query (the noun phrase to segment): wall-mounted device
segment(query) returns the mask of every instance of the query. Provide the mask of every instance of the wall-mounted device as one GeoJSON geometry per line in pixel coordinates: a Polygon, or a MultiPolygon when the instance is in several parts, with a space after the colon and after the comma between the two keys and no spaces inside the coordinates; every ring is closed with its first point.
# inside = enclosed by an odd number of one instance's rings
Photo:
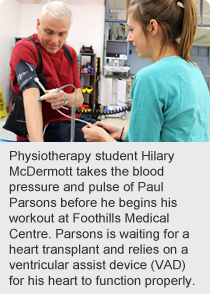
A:
{"type": "Polygon", "coordinates": [[[118,40],[109,40],[107,41],[106,50],[106,57],[114,57],[118,58],[123,55],[127,55],[127,47],[128,45],[126,41],[118,40]]]}

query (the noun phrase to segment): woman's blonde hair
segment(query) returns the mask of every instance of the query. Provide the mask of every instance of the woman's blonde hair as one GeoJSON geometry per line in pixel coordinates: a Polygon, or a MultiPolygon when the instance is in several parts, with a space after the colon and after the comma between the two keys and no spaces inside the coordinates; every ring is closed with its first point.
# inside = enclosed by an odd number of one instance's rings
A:
{"type": "Polygon", "coordinates": [[[133,19],[141,24],[143,30],[146,38],[148,33],[147,29],[147,25],[149,24],[151,19],[155,19],[161,27],[163,34],[162,46],[162,50],[164,50],[164,46],[170,43],[175,45],[181,57],[188,62],[193,62],[190,58],[190,52],[193,44],[194,38],[196,31],[198,18],[197,17],[197,8],[194,0],[133,0],[129,9],[129,14],[132,14],[133,19]]]}

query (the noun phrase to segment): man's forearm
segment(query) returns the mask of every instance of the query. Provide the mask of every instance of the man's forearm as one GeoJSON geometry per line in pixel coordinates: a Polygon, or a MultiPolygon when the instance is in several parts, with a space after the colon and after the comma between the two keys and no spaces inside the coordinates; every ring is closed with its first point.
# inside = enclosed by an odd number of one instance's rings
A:
{"type": "Polygon", "coordinates": [[[39,90],[35,88],[31,88],[26,90],[23,92],[23,97],[25,114],[26,122],[29,138],[31,142],[43,142],[43,126],[42,107],[42,103],[37,101],[37,100],[40,95],[39,90]]]}
{"type": "MultiPolygon", "coordinates": [[[[76,108],[82,106],[82,105],[84,101],[81,89],[76,89],[76,108]]],[[[66,93],[68,97],[68,101],[66,105],[68,107],[72,107],[70,106],[74,105],[75,101],[75,92],[74,92],[70,94],[66,93]]]]}

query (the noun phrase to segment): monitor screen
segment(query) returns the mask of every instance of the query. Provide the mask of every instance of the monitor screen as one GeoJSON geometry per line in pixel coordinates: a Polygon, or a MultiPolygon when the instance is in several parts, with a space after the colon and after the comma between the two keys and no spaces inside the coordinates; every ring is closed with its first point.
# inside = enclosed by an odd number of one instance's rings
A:
{"type": "Polygon", "coordinates": [[[106,56],[109,57],[119,57],[121,55],[127,55],[127,42],[125,41],[113,41],[109,40],[107,41],[106,52],[106,56]]]}

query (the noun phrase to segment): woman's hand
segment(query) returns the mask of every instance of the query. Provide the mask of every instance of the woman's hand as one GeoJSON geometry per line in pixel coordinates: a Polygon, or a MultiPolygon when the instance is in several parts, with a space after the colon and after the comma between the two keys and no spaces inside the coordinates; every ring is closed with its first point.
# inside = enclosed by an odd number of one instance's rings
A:
{"type": "Polygon", "coordinates": [[[94,125],[90,124],[88,124],[88,125],[82,128],[82,130],[84,134],[84,138],[85,138],[87,142],[115,142],[115,140],[111,137],[107,131],[100,127],[95,124],[94,125]]]}
{"type": "Polygon", "coordinates": [[[99,121],[98,121],[93,125],[95,126],[99,126],[105,129],[113,139],[118,140],[119,140],[121,135],[122,129],[122,127],[117,126],[113,124],[108,123],[99,121]]]}

